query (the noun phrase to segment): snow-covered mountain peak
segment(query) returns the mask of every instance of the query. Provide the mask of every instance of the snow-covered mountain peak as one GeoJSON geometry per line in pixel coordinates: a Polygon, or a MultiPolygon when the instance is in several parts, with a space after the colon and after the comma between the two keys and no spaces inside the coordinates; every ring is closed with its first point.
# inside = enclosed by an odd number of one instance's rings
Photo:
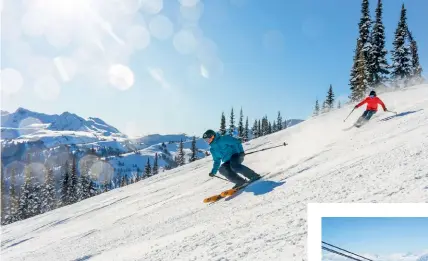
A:
{"type": "MultiPolygon", "coordinates": [[[[122,134],[119,130],[98,118],[91,118],[85,119],[73,113],[68,112],[64,112],[60,115],[55,114],[51,115],[31,111],[20,106],[15,112],[6,114],[2,112],[1,120],[2,134],[2,139],[6,138],[7,139],[15,138],[19,137],[19,133],[15,130],[32,125],[32,128],[36,128],[33,123],[37,123],[37,127],[41,130],[62,131],[79,131],[94,132],[105,136],[109,136],[113,134],[123,137],[127,135],[122,134]]],[[[36,131],[31,134],[37,135],[36,131]]]]}

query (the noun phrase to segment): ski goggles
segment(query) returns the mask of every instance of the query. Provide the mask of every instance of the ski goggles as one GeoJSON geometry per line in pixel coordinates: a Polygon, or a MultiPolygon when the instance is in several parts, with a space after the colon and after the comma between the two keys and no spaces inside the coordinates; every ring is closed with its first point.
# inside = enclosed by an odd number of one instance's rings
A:
{"type": "Polygon", "coordinates": [[[203,139],[206,141],[204,142],[207,142],[209,144],[213,141],[214,137],[214,136],[211,137],[203,139]]]}

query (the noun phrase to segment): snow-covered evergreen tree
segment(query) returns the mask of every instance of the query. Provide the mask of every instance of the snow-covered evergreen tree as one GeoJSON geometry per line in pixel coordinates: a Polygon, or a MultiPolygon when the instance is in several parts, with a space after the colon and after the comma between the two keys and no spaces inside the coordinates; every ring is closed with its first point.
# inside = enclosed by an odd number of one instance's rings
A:
{"type": "Polygon", "coordinates": [[[262,135],[264,136],[268,134],[269,134],[269,122],[267,116],[265,116],[264,118],[263,116],[262,123],[262,135]]]}
{"type": "Polygon", "coordinates": [[[374,87],[378,86],[386,80],[389,74],[389,67],[386,56],[387,55],[387,51],[385,47],[385,30],[382,19],[383,7],[382,0],[378,0],[378,4],[376,10],[376,19],[372,30],[371,37],[371,43],[370,58],[371,56],[370,65],[370,76],[371,82],[374,87]]]}
{"type": "MultiPolygon", "coordinates": [[[[33,179],[32,175],[31,166],[27,165],[24,170],[24,181],[21,187],[20,191],[19,204],[18,215],[18,219],[21,220],[26,219],[32,216],[32,213],[34,205],[32,185],[32,181],[33,179]]],[[[27,163],[31,163],[29,159],[27,163]]]]}
{"type": "Polygon", "coordinates": [[[272,124],[273,123],[269,122],[268,127],[268,134],[272,134],[273,133],[272,124]]]}
{"type": "Polygon", "coordinates": [[[258,135],[259,137],[263,136],[263,133],[261,121],[259,118],[258,123],[258,135]]]}
{"type": "Polygon", "coordinates": [[[278,131],[277,128],[277,122],[275,121],[273,121],[272,128],[272,132],[277,132],[278,131]]]}
{"type": "Polygon", "coordinates": [[[52,210],[56,208],[55,203],[55,183],[53,169],[52,167],[49,167],[46,172],[45,175],[45,180],[44,184],[42,188],[42,196],[41,213],[44,213],[52,210]]]}
{"type": "Polygon", "coordinates": [[[244,138],[244,123],[243,121],[244,117],[242,107],[240,111],[240,116],[238,126],[238,137],[242,138],[240,139],[244,138]]]}
{"type": "MultiPolygon", "coordinates": [[[[357,41],[361,41],[360,42],[362,46],[362,51],[364,55],[364,60],[368,62],[365,63],[366,68],[365,69],[368,73],[373,70],[371,69],[369,61],[370,61],[374,60],[371,56],[371,50],[372,48],[370,36],[371,21],[370,17],[369,2],[368,0],[363,0],[362,3],[361,12],[361,16],[359,24],[359,37],[357,41]]],[[[369,84],[371,83],[370,79],[369,78],[367,79],[369,84]]]]}
{"type": "Polygon", "coordinates": [[[6,219],[7,213],[9,210],[7,199],[7,192],[6,187],[5,174],[3,169],[3,165],[1,163],[1,171],[0,175],[1,183],[1,224],[6,224],[6,219]]]}
{"type": "Polygon", "coordinates": [[[244,132],[244,141],[248,141],[249,139],[249,122],[248,117],[247,115],[246,120],[244,132]]]}
{"type": "Polygon", "coordinates": [[[179,146],[178,150],[177,161],[176,161],[178,166],[183,166],[185,163],[185,158],[184,147],[183,140],[181,140],[179,146]]]}
{"type": "Polygon", "coordinates": [[[313,115],[315,116],[319,115],[320,111],[320,108],[318,99],[316,99],[314,110],[313,115]]]}
{"type": "Polygon", "coordinates": [[[220,130],[218,131],[222,134],[220,135],[225,135],[226,133],[226,121],[225,116],[223,111],[221,118],[220,130]]]}
{"type": "Polygon", "coordinates": [[[158,158],[158,154],[156,153],[155,152],[155,157],[152,170],[152,175],[157,175],[159,172],[158,158]]]}
{"type": "Polygon", "coordinates": [[[363,98],[366,92],[369,87],[368,78],[368,72],[365,59],[364,54],[362,50],[362,43],[358,40],[356,50],[354,58],[354,62],[353,67],[351,71],[350,87],[351,91],[350,97],[349,97],[351,101],[355,102],[363,98]]]}
{"type": "Polygon", "coordinates": [[[65,164],[62,169],[63,169],[61,186],[60,191],[60,198],[58,204],[58,206],[64,206],[68,205],[70,201],[69,198],[70,198],[69,194],[70,190],[69,188],[70,170],[70,165],[68,161],[68,159],[65,163],[65,164]]]}
{"type": "Polygon", "coordinates": [[[252,132],[253,138],[257,138],[259,137],[259,133],[258,122],[259,121],[255,120],[252,128],[252,132]]]}
{"type": "Polygon", "coordinates": [[[235,125],[235,116],[233,107],[232,106],[230,117],[229,131],[228,134],[233,136],[234,131],[236,126],[235,125]]]}
{"type": "Polygon", "coordinates": [[[277,122],[277,130],[279,131],[283,129],[283,119],[281,115],[280,111],[278,111],[277,122]]]}
{"type": "Polygon", "coordinates": [[[77,192],[78,188],[78,183],[77,164],[76,159],[77,155],[73,155],[72,158],[72,162],[70,166],[70,176],[68,181],[69,183],[68,188],[69,204],[72,204],[76,203],[79,197],[77,192]]]}
{"type": "Polygon", "coordinates": [[[197,160],[197,154],[198,150],[196,146],[196,138],[197,137],[193,136],[191,147],[191,152],[192,152],[191,156],[189,160],[191,162],[193,162],[197,160]]]}
{"type": "Polygon", "coordinates": [[[19,207],[19,199],[18,194],[16,190],[16,176],[17,176],[15,168],[11,168],[11,173],[9,185],[9,205],[7,213],[6,222],[8,224],[15,222],[19,220],[20,220],[18,215],[19,207]]]}
{"type": "MultiPolygon", "coordinates": [[[[125,175],[123,175],[121,179],[121,182],[120,187],[123,187],[127,185],[127,183],[125,175]]],[[[149,172],[146,164],[145,168],[145,175],[147,175],[146,173],[149,172]]],[[[149,164],[149,160],[148,158],[148,162],[149,164]]],[[[144,176],[146,177],[148,176],[144,176]]]]}
{"type": "Polygon", "coordinates": [[[146,177],[150,177],[151,175],[151,167],[150,160],[148,157],[147,162],[145,168],[145,175],[146,177]]]}
{"type": "Polygon", "coordinates": [[[330,90],[328,90],[326,99],[325,104],[328,109],[332,109],[334,106],[335,97],[331,83],[329,89],[330,90]]]}
{"type": "Polygon", "coordinates": [[[392,67],[392,74],[394,82],[396,86],[407,86],[408,79],[412,72],[412,68],[410,60],[410,52],[409,47],[406,43],[407,34],[408,30],[406,19],[406,13],[407,11],[403,2],[402,6],[400,18],[397,28],[395,32],[395,38],[393,43],[392,58],[393,62],[392,67]]]}
{"type": "Polygon", "coordinates": [[[412,71],[411,76],[414,84],[419,84],[423,82],[422,71],[423,71],[419,61],[419,57],[417,43],[412,34],[408,29],[408,34],[410,42],[410,49],[412,57],[411,61],[412,63],[412,71]]]}
{"type": "Polygon", "coordinates": [[[342,107],[341,102],[339,99],[337,106],[338,110],[339,109],[342,107]]]}

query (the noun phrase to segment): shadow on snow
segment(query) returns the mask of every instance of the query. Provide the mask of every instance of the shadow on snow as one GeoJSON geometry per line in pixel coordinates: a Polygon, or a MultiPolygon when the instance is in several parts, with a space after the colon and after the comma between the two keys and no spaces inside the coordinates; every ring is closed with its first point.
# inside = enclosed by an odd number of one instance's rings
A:
{"type": "Polygon", "coordinates": [[[248,186],[229,197],[224,200],[226,201],[231,200],[240,194],[244,192],[249,192],[256,196],[263,195],[273,191],[276,188],[286,183],[285,181],[281,182],[272,181],[268,180],[260,180],[253,184],[248,185],[248,186]]]}
{"type": "Polygon", "coordinates": [[[415,111],[409,111],[400,113],[396,115],[390,116],[380,120],[381,121],[386,121],[399,117],[407,116],[407,115],[415,113],[424,110],[422,109],[415,111]]]}

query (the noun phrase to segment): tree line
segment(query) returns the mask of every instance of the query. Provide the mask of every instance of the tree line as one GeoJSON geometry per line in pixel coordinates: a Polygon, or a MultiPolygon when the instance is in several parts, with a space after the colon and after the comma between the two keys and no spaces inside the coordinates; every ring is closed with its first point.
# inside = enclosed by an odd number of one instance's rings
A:
{"type": "MultiPolygon", "coordinates": [[[[383,24],[383,5],[382,0],[378,0],[374,22],[370,17],[368,0],[363,0],[361,11],[362,15],[359,24],[359,35],[357,40],[349,82],[350,89],[349,102],[358,102],[366,96],[369,89],[376,89],[389,85],[395,87],[405,87],[411,85],[423,83],[422,68],[419,61],[418,46],[414,37],[407,24],[406,9],[403,2],[400,17],[395,33],[395,37],[393,43],[392,60],[390,65],[386,57],[388,53],[385,47],[385,28],[383,24]]],[[[335,96],[331,84],[325,100],[321,105],[318,99],[316,99],[313,115],[315,116],[329,111],[336,106],[340,108],[342,105],[339,100],[335,106],[335,96]]]]}
{"type": "MultiPolygon", "coordinates": [[[[54,165],[52,164],[46,168],[36,166],[42,166],[47,165],[42,163],[39,165],[33,163],[38,163],[37,154],[27,154],[25,162],[25,166],[20,174],[17,166],[11,166],[8,171],[9,180],[6,182],[6,174],[2,164],[1,167],[1,224],[4,225],[29,218],[61,207],[66,206],[117,188],[132,184],[146,178],[150,177],[159,173],[158,158],[158,153],[155,154],[153,166],[151,166],[149,158],[143,172],[139,168],[131,175],[120,172],[120,169],[113,168],[104,160],[97,156],[95,149],[90,149],[88,154],[82,153],[78,149],[73,152],[69,151],[64,164],[54,165]],[[23,181],[22,185],[18,186],[18,178],[23,175],[23,181]],[[60,171],[60,175],[54,176],[54,170],[60,171]]],[[[56,162],[48,158],[45,162],[56,162]]]]}
{"type": "Polygon", "coordinates": [[[282,130],[286,128],[286,121],[284,122],[282,117],[280,111],[278,111],[277,119],[270,121],[266,115],[261,119],[255,119],[252,127],[250,130],[248,116],[247,116],[244,125],[244,117],[243,110],[241,107],[238,124],[236,127],[234,108],[232,107],[229,119],[229,126],[227,127],[225,114],[222,112],[220,123],[219,133],[222,135],[230,135],[235,136],[245,142],[249,140],[267,135],[282,130]]]}
{"type": "Polygon", "coordinates": [[[393,48],[391,51],[391,63],[389,64],[386,56],[388,52],[385,47],[385,28],[382,21],[383,11],[383,5],[382,0],[378,0],[374,21],[372,21],[369,11],[369,0],[363,0],[362,3],[361,13],[362,13],[359,24],[359,36],[357,40],[352,69],[349,82],[351,93],[349,99],[354,102],[362,99],[366,94],[369,89],[375,89],[382,86],[386,86],[388,82],[395,87],[405,87],[411,85],[423,83],[422,70],[419,59],[417,43],[407,24],[406,9],[404,3],[402,4],[400,18],[394,35],[393,48]]]}

